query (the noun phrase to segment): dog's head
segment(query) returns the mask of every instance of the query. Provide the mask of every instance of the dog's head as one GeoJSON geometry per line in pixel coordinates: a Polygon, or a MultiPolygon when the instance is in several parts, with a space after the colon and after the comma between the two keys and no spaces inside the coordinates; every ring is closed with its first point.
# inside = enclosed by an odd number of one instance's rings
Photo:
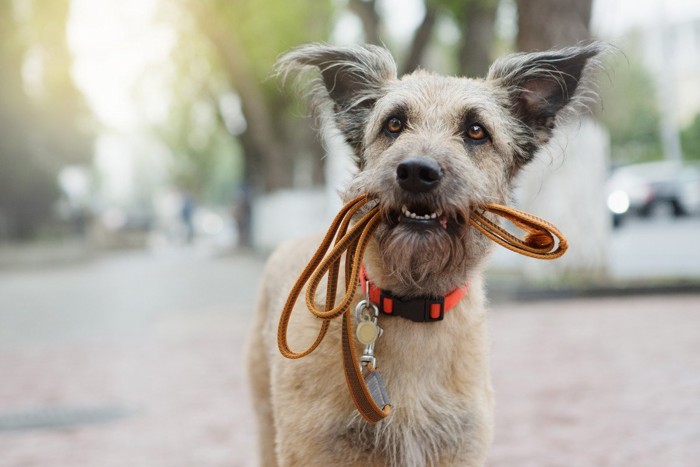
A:
{"type": "Polygon", "coordinates": [[[488,203],[504,203],[508,197],[514,176],[550,138],[558,118],[565,109],[573,109],[587,97],[589,69],[598,63],[595,58],[601,51],[601,44],[537,53],[511,55],[494,62],[485,79],[448,77],[420,71],[398,78],[394,61],[387,50],[374,46],[337,47],[321,45],[307,45],[287,53],[277,62],[280,74],[316,68],[320,78],[311,83],[316,105],[330,115],[336,126],[352,149],[360,169],[347,188],[345,198],[367,193],[378,200],[384,220],[378,229],[368,268],[383,286],[405,296],[443,293],[461,284],[471,268],[479,264],[489,249],[488,240],[469,229],[467,220],[470,210],[488,203]]]}

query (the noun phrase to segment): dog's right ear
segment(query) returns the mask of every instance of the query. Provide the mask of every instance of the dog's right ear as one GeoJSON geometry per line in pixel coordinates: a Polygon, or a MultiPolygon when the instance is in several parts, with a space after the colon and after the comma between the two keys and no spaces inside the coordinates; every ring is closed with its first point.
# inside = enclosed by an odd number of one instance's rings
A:
{"type": "Polygon", "coordinates": [[[320,74],[320,79],[313,80],[310,84],[314,105],[323,110],[331,109],[337,126],[361,161],[362,145],[364,131],[370,111],[377,99],[385,93],[386,84],[397,77],[396,64],[387,49],[372,45],[340,47],[318,44],[311,44],[294,49],[281,57],[275,67],[277,74],[285,79],[291,74],[301,75],[307,70],[315,68],[320,74]]]}

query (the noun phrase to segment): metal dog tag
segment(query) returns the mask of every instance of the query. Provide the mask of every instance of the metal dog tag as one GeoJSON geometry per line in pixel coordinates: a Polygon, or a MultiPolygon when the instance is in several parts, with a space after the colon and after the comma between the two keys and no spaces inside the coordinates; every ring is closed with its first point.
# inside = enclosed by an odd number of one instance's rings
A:
{"type": "Polygon", "coordinates": [[[369,345],[375,342],[379,336],[380,332],[379,328],[376,323],[369,318],[358,323],[356,330],[356,334],[358,341],[364,345],[369,345]]]}

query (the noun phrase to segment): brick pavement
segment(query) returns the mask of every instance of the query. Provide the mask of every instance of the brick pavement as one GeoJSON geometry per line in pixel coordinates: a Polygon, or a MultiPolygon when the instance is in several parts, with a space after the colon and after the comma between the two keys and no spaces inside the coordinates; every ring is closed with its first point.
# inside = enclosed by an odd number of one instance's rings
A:
{"type": "Polygon", "coordinates": [[[499,305],[492,316],[494,382],[496,391],[496,440],[490,459],[490,466],[547,467],[692,467],[700,464],[700,306],[700,295],[616,298],[499,305]]]}
{"type": "MultiPolygon", "coordinates": [[[[669,467],[693,467],[700,455],[700,295],[617,298],[494,304],[490,320],[493,339],[493,369],[497,400],[497,435],[488,465],[492,467],[662,466],[669,467]]],[[[0,348],[0,426],[3,414],[55,407],[122,407],[124,417],[100,423],[45,429],[0,432],[0,467],[221,466],[255,466],[254,429],[240,353],[249,320],[249,310],[232,313],[226,307],[216,306],[192,312],[161,314],[148,323],[148,332],[120,337],[68,340],[0,348]]]]}
{"type": "Polygon", "coordinates": [[[124,417],[110,421],[60,428],[19,431],[0,431],[0,467],[129,467],[254,466],[253,449],[255,438],[249,399],[240,362],[240,349],[245,331],[229,316],[222,312],[203,312],[193,324],[191,317],[170,317],[152,339],[139,339],[116,342],[51,345],[40,348],[22,349],[0,353],[0,366],[4,383],[0,385],[0,414],[40,408],[82,408],[117,407],[124,410],[124,417]]]}

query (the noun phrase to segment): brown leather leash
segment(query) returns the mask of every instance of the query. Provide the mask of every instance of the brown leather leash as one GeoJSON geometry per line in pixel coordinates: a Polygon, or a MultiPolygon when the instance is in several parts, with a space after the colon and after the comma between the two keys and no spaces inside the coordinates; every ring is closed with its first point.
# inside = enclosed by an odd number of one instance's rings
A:
{"type": "MultiPolygon", "coordinates": [[[[351,335],[353,313],[351,307],[356,294],[362,260],[370,239],[380,220],[379,207],[375,205],[350,227],[350,222],[360,209],[372,201],[367,194],[349,201],[337,214],[323,240],[292,288],[282,311],[278,328],[278,347],[284,357],[292,359],[302,358],[315,350],[323,340],[332,320],[344,314],[341,343],[345,378],[353,401],[361,416],[370,423],[376,423],[390,414],[392,408],[381,376],[372,359],[363,367],[360,362],[355,341],[351,335]],[[310,312],[321,320],[320,330],[314,342],[306,349],[300,352],[293,351],[289,346],[287,334],[293,308],[304,286],[308,283],[305,297],[306,305],[310,312]],[[340,265],[345,254],[345,294],[338,305],[335,304],[340,265]],[[322,279],[328,274],[325,304],[322,310],[316,307],[315,296],[322,279]]],[[[524,255],[540,259],[554,259],[564,254],[568,246],[565,238],[558,229],[548,222],[531,214],[501,205],[489,204],[484,207],[482,212],[472,211],[469,220],[470,224],[485,235],[506,248],[524,255]],[[484,216],[483,210],[504,217],[526,233],[524,241],[517,237],[484,216]],[[555,235],[558,240],[555,250],[555,235]]]]}
{"type": "Polygon", "coordinates": [[[523,211],[497,204],[489,204],[483,209],[505,218],[521,230],[527,232],[524,241],[517,237],[487,218],[481,213],[474,210],[470,213],[469,223],[483,234],[499,244],[517,253],[538,259],[544,259],[549,260],[558,258],[565,253],[568,247],[567,240],[559,230],[552,224],[543,219],[523,211]],[[554,236],[558,239],[557,249],[553,249],[555,245],[554,236]]]}
{"type": "Polygon", "coordinates": [[[360,208],[371,200],[365,195],[354,199],[344,206],[333,221],[325,237],[291,290],[281,315],[278,330],[278,346],[283,356],[292,359],[304,357],[314,351],[322,341],[326,334],[331,320],[345,313],[342,330],[342,347],[343,361],[346,380],[352,399],[360,414],[370,423],[375,423],[389,415],[391,408],[380,376],[375,368],[369,366],[367,375],[363,376],[357,356],[356,345],[350,334],[352,314],[350,310],[356,291],[362,259],[370,238],[380,219],[379,209],[376,205],[348,230],[350,221],[360,208]],[[323,321],[316,339],[305,351],[295,352],[288,346],[287,331],[293,308],[304,286],[307,282],[306,305],[310,312],[323,321]],[[334,307],[341,257],[345,254],[345,273],[346,293],[340,303],[334,307]],[[315,304],[315,293],[322,279],[328,273],[325,309],[319,310],[315,304]],[[335,242],[332,250],[326,254],[334,238],[335,242]],[[382,408],[376,403],[375,399],[383,400],[382,408]],[[374,390],[370,390],[366,381],[371,382],[374,390]]]}

